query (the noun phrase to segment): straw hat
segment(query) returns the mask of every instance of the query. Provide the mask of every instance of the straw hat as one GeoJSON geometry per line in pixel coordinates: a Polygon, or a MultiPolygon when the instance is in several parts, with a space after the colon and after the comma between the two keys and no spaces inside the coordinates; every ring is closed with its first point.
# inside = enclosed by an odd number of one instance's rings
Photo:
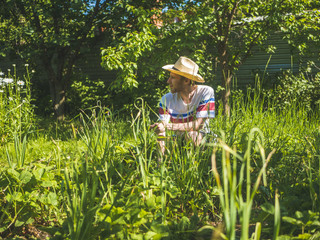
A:
{"type": "Polygon", "coordinates": [[[190,59],[182,56],[178,60],[174,65],[166,65],[162,67],[164,69],[174,73],[180,75],[197,82],[205,82],[203,78],[198,74],[198,70],[199,68],[197,64],[190,59]]]}

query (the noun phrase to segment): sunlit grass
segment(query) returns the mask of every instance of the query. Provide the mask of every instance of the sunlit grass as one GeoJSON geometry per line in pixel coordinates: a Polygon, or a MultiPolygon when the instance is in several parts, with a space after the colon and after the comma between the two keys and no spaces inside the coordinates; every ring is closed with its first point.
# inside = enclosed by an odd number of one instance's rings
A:
{"type": "Polygon", "coordinates": [[[205,239],[210,238],[212,231],[216,231],[215,236],[222,234],[232,239],[239,238],[246,239],[252,236],[256,239],[272,238],[282,234],[281,216],[293,214],[290,199],[292,193],[296,194],[303,187],[308,194],[306,205],[297,207],[319,211],[319,200],[316,196],[319,191],[319,112],[307,112],[302,106],[292,105],[288,108],[277,109],[271,101],[253,91],[245,94],[234,95],[231,118],[218,114],[211,122],[211,130],[218,138],[210,138],[208,143],[196,148],[191,143],[172,139],[168,141],[166,155],[162,156],[159,151],[156,134],[148,128],[153,120],[157,118],[156,114],[142,99],[138,99],[130,116],[126,118],[114,115],[109,109],[98,106],[84,111],[73,119],[65,123],[46,123],[38,121],[31,132],[18,138],[20,145],[10,141],[6,144],[7,151],[2,150],[0,154],[2,170],[0,180],[1,192],[4,196],[0,210],[0,223],[5,227],[0,229],[4,237],[10,231],[16,231],[19,235],[19,227],[46,223],[51,226],[48,230],[52,237],[75,238],[93,235],[105,238],[138,238],[144,236],[151,238],[179,238],[192,239],[207,234],[205,239]],[[259,207],[264,204],[273,207],[273,211],[262,213],[259,207]],[[24,151],[24,160],[14,160],[18,155],[24,151]],[[215,160],[215,168],[212,167],[212,155],[215,160]],[[239,231],[239,223],[245,230],[239,231]],[[27,139],[23,146],[23,136],[27,139]],[[250,229],[253,224],[256,228],[250,229]]]}

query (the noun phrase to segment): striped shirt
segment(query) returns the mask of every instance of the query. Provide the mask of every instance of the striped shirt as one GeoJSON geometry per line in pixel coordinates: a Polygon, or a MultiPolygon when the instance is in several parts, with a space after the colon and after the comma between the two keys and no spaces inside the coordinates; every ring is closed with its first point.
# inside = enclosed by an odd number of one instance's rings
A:
{"type": "Polygon", "coordinates": [[[180,123],[190,122],[198,118],[208,118],[205,124],[204,129],[207,133],[208,129],[208,120],[215,117],[215,106],[214,91],[211,87],[203,85],[198,85],[190,103],[187,105],[177,93],[168,93],[161,98],[159,106],[159,110],[160,120],[165,122],[180,123]]]}

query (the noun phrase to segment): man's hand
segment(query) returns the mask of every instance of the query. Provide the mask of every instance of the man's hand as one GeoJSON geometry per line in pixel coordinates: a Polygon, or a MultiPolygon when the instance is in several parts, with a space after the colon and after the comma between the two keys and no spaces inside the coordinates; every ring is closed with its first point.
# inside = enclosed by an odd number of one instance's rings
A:
{"type": "Polygon", "coordinates": [[[157,123],[155,123],[151,125],[150,124],[150,128],[154,129],[152,128],[154,128],[156,133],[158,134],[160,133],[164,133],[166,129],[163,123],[161,122],[157,123]]]}

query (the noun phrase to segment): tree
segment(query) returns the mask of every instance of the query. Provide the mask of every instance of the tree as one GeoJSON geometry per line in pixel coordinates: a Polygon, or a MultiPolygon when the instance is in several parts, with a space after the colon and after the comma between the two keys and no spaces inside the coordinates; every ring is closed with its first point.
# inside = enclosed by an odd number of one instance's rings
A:
{"type": "Polygon", "coordinates": [[[114,37],[123,35],[129,29],[133,29],[137,21],[127,7],[128,3],[125,1],[116,0],[112,1],[100,0],[57,0],[53,1],[49,0],[43,1],[0,0],[0,40],[5,47],[7,54],[10,50],[22,57],[28,59],[32,62],[41,64],[46,73],[50,89],[50,93],[56,118],[62,120],[65,114],[66,93],[72,84],[72,75],[74,65],[81,55],[81,50],[96,45],[101,38],[105,37],[105,44],[114,37]]]}
{"type": "Polygon", "coordinates": [[[154,24],[152,20],[152,12],[141,8],[130,5],[127,6],[138,20],[138,24],[140,27],[127,32],[124,36],[114,41],[114,46],[108,46],[107,48],[103,48],[101,53],[102,57],[102,65],[105,69],[110,70],[118,70],[117,79],[113,82],[111,88],[121,90],[133,89],[138,87],[137,75],[138,63],[137,65],[138,60],[146,51],[150,51],[153,45],[156,40],[156,36],[152,33],[151,29],[154,24]]]}
{"type": "Polygon", "coordinates": [[[257,1],[247,0],[200,0],[198,1],[177,1],[175,5],[167,1],[163,1],[163,7],[169,9],[166,13],[162,15],[164,22],[164,26],[158,33],[158,41],[153,45],[162,50],[162,54],[168,58],[175,56],[180,53],[189,53],[190,56],[205,66],[199,70],[205,71],[214,69],[213,65],[217,64],[221,74],[221,84],[224,90],[222,96],[224,112],[228,117],[230,114],[230,105],[231,83],[235,72],[254,52],[255,47],[263,48],[266,51],[273,51],[273,46],[268,46],[265,44],[270,34],[276,34],[280,31],[286,31],[288,38],[296,43],[299,51],[303,48],[300,46],[313,45],[315,41],[319,42],[316,33],[319,27],[319,12],[313,11],[312,16],[309,11],[306,18],[300,16],[308,10],[320,7],[320,3],[316,3],[310,0],[275,0],[269,1],[261,0],[257,1]],[[166,16],[172,15],[172,8],[175,15],[184,20],[178,23],[166,22],[166,16]],[[313,33],[303,31],[303,35],[301,32],[304,28],[312,29],[313,33]],[[211,66],[207,63],[211,60],[211,66]],[[168,49],[168,51],[163,51],[163,49],[168,49]]]}
{"type": "MultiPolygon", "coordinates": [[[[285,34],[285,38],[293,49],[297,49],[300,55],[308,59],[307,64],[313,66],[315,62],[312,62],[312,59],[320,58],[320,38],[319,34],[320,28],[320,3],[314,2],[311,8],[299,13],[288,15],[284,17],[284,23],[281,27],[281,31],[285,34]]],[[[319,70],[320,66],[316,66],[317,70],[319,70]]]]}
{"type": "MultiPolygon", "coordinates": [[[[220,69],[222,78],[222,85],[224,89],[222,98],[225,114],[229,116],[230,112],[230,105],[229,101],[230,93],[231,81],[235,71],[253,52],[253,47],[258,46],[262,47],[269,35],[279,31],[285,22],[285,18],[289,15],[294,15],[315,6],[313,1],[283,0],[264,1],[264,0],[257,1],[245,0],[231,0],[227,1],[219,0],[208,0],[204,1],[198,1],[192,4],[192,8],[186,6],[187,8],[196,10],[193,15],[193,19],[202,19],[201,27],[205,28],[205,33],[212,37],[209,45],[215,49],[211,53],[217,58],[220,69]]],[[[193,26],[193,28],[199,28],[199,26],[193,26]]]]}
{"type": "MultiPolygon", "coordinates": [[[[161,68],[164,64],[172,63],[177,60],[180,55],[192,53],[195,60],[203,59],[204,54],[195,47],[195,36],[191,35],[186,35],[185,28],[179,24],[173,24],[174,16],[185,14],[180,10],[180,6],[184,4],[185,0],[175,1],[164,0],[162,1],[152,1],[156,3],[148,7],[143,7],[135,5],[130,5],[131,11],[138,21],[137,28],[128,32],[125,36],[115,39],[112,45],[102,50],[102,65],[106,70],[117,70],[117,77],[112,84],[112,88],[120,93],[125,92],[126,98],[130,98],[131,102],[128,106],[132,106],[133,100],[142,97],[153,105],[157,102],[166,89],[164,89],[165,83],[165,75],[161,68]],[[169,12],[162,13],[162,10],[168,8],[169,12]],[[170,8],[177,9],[172,11],[170,8]],[[161,23],[160,26],[156,23],[161,23]]],[[[210,67],[206,69],[210,72],[210,67]]]]}

